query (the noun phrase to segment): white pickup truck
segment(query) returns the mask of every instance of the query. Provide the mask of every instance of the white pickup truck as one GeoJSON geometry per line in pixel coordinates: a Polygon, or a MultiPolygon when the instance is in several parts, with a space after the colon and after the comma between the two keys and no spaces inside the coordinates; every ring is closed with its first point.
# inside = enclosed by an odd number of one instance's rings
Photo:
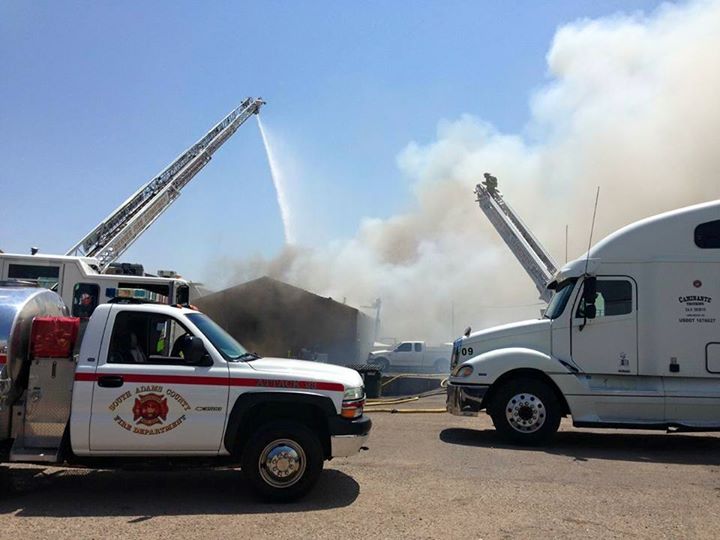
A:
{"type": "Polygon", "coordinates": [[[395,370],[407,368],[418,368],[443,373],[449,372],[451,345],[428,347],[424,341],[403,341],[392,350],[382,350],[374,351],[369,355],[368,362],[378,366],[382,371],[395,370]]]}
{"type": "Polygon", "coordinates": [[[562,416],[571,416],[574,426],[708,431],[720,428],[720,200],[649,217],[615,232],[592,247],[587,254],[563,267],[548,286],[555,292],[542,318],[466,334],[454,343],[452,370],[447,389],[447,409],[455,415],[477,415],[480,410],[488,411],[499,434],[513,442],[531,444],[545,441],[557,431],[562,416]]]}
{"type": "Polygon", "coordinates": [[[58,295],[46,289],[0,287],[0,440],[4,441],[5,462],[62,463],[93,467],[122,467],[129,464],[179,461],[207,466],[240,466],[254,489],[267,498],[290,501],[305,494],[319,478],[325,459],[356,454],[366,442],[372,421],[363,414],[365,396],[361,377],[356,371],[333,365],[283,359],[261,358],[247,351],[207,316],[189,308],[137,303],[101,303],[88,320],[67,317],[67,307],[58,295]]]}

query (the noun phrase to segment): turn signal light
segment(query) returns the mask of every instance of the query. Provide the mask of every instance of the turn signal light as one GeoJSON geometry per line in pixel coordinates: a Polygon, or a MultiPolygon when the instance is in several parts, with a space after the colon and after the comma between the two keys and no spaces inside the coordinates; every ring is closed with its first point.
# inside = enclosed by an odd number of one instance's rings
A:
{"type": "Polygon", "coordinates": [[[365,398],[360,400],[348,401],[343,401],[341,413],[342,417],[350,419],[356,418],[362,416],[365,403],[365,398]]]}

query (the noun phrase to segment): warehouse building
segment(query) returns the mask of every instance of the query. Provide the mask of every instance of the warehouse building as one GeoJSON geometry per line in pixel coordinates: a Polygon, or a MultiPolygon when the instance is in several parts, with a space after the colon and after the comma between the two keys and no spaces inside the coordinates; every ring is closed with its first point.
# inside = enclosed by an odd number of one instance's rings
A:
{"type": "Polygon", "coordinates": [[[327,297],[322,297],[305,290],[268,277],[263,277],[202,297],[195,302],[200,309],[211,317],[249,350],[265,356],[313,359],[341,365],[364,363],[372,345],[375,321],[357,309],[327,297]]]}

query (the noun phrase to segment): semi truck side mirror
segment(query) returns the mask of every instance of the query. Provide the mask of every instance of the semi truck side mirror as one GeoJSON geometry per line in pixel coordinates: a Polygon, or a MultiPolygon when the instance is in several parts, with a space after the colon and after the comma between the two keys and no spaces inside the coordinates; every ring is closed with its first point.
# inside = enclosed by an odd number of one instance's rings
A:
{"type": "Polygon", "coordinates": [[[184,356],[187,360],[187,364],[206,367],[212,365],[212,359],[207,352],[204,346],[202,339],[196,336],[192,336],[187,345],[187,349],[184,352],[184,356]]]}
{"type": "MultiPolygon", "coordinates": [[[[584,319],[594,319],[596,316],[596,309],[595,302],[597,294],[597,281],[595,277],[586,277],[583,283],[583,315],[584,319]]],[[[584,327],[584,322],[582,327],[584,327]]]]}

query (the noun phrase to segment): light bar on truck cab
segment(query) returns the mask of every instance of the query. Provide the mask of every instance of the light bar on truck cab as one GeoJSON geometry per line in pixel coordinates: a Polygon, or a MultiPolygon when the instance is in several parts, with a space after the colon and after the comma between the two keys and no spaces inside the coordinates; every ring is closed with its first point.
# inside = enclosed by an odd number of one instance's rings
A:
{"type": "Polygon", "coordinates": [[[150,302],[168,304],[169,299],[167,296],[144,289],[140,288],[107,288],[105,291],[106,296],[112,299],[128,299],[137,300],[145,302],[150,302]]]}

